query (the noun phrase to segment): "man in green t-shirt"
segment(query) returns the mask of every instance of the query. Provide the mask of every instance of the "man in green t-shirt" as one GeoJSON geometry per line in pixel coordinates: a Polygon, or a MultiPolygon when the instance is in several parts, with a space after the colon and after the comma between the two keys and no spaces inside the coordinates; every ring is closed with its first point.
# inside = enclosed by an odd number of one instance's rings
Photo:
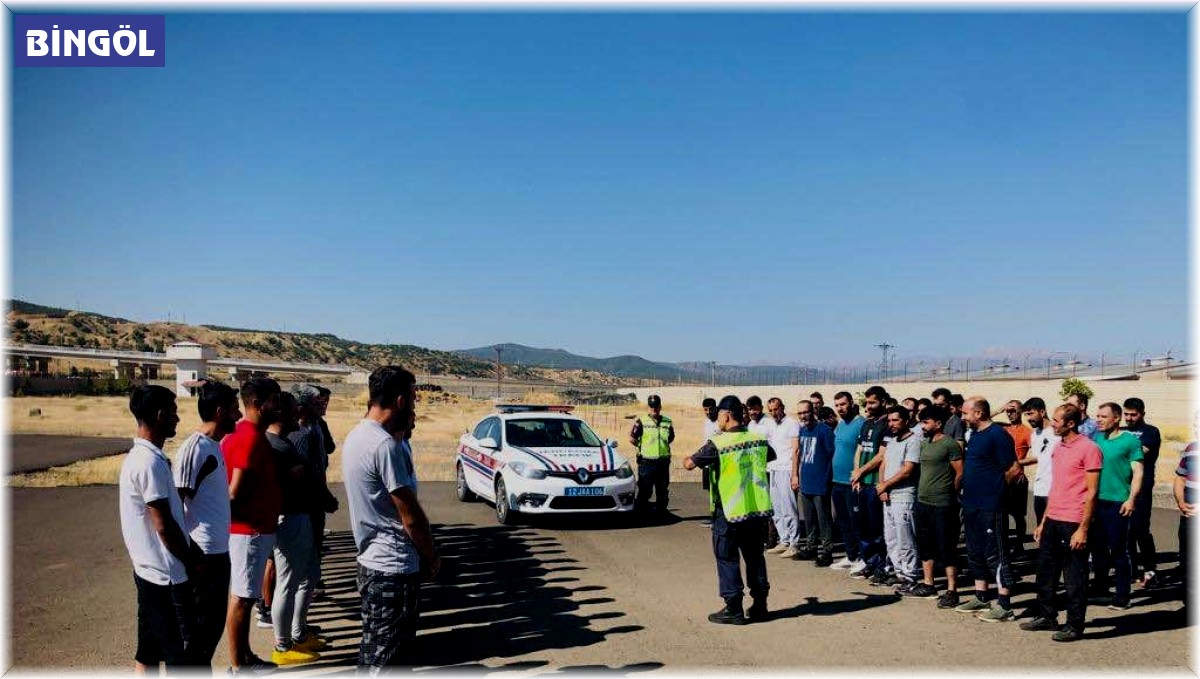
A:
{"type": "Polygon", "coordinates": [[[1128,550],[1128,537],[1130,518],[1133,513],[1135,499],[1140,490],[1143,474],[1143,455],[1140,439],[1121,428],[1122,407],[1115,403],[1105,403],[1099,407],[1095,417],[1097,432],[1092,438],[1099,447],[1103,457],[1098,494],[1088,540],[1092,550],[1095,595],[1107,597],[1110,589],[1109,570],[1115,568],[1115,590],[1109,608],[1115,610],[1127,609],[1130,604],[1132,570],[1128,550]]]}
{"type": "Polygon", "coordinates": [[[923,581],[905,592],[906,597],[934,598],[938,591],[934,584],[934,566],[939,563],[946,569],[947,591],[938,599],[938,608],[951,609],[959,605],[956,576],[957,547],[960,526],[958,496],[963,470],[963,451],[955,439],[944,434],[943,429],[950,416],[948,408],[934,405],[925,408],[920,415],[924,439],[920,451],[920,472],[915,513],[917,550],[922,563],[923,581]]]}

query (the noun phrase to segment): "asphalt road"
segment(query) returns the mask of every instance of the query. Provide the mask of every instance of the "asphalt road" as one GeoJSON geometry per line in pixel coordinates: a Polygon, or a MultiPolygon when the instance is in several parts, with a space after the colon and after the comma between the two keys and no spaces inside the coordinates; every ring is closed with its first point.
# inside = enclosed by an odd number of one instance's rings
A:
{"type": "Polygon", "coordinates": [[[43,470],[56,466],[62,466],[82,460],[127,452],[132,444],[131,438],[116,438],[23,434],[12,434],[10,438],[11,447],[10,466],[6,473],[25,473],[43,470]]]}
{"type": "MultiPolygon", "coordinates": [[[[706,506],[698,484],[673,484],[673,523],[640,527],[605,521],[542,521],[515,527],[498,527],[488,504],[458,504],[449,483],[424,483],[419,496],[435,524],[446,565],[440,582],[425,589],[416,660],[420,667],[505,670],[532,674],[573,669],[608,669],[623,673],[695,667],[810,668],[970,668],[1008,671],[1019,668],[1185,668],[1190,638],[1175,589],[1135,594],[1133,609],[1120,613],[1090,606],[1085,640],[1067,645],[1053,643],[1046,633],[1024,633],[1014,624],[986,624],[956,612],[937,610],[932,600],[903,600],[838,572],[768,556],[773,618],[761,624],[733,628],[708,624],[706,615],[720,607],[709,530],[700,523],[706,506]]],[[[129,667],[132,661],[136,613],[131,569],[120,538],[115,486],[47,489],[12,488],[12,652],[17,667],[129,667]]],[[[334,643],[322,660],[304,673],[340,673],[355,661],[358,628],[352,543],[345,509],[331,517],[330,553],[324,557],[329,596],[315,603],[311,617],[334,643]]],[[[1156,510],[1153,523],[1166,568],[1174,566],[1176,512],[1156,510]]],[[[1019,611],[1033,601],[1032,567],[1026,567],[1014,601],[1019,611]]],[[[270,650],[269,630],[253,629],[252,646],[263,656],[270,650]]],[[[223,644],[213,666],[227,665],[223,644]]]]}

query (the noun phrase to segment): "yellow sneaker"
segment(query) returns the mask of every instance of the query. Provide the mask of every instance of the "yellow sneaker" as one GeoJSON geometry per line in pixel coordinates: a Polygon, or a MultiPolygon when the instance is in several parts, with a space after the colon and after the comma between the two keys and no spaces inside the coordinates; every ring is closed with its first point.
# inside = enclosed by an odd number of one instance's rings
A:
{"type": "Polygon", "coordinates": [[[327,640],[315,634],[309,633],[303,640],[297,641],[293,644],[292,648],[304,651],[320,651],[324,649],[328,646],[327,640]]]}
{"type": "Polygon", "coordinates": [[[315,661],[320,658],[320,654],[306,650],[302,650],[294,646],[287,650],[281,651],[277,649],[272,651],[272,662],[279,666],[284,666],[302,664],[315,661]]]}

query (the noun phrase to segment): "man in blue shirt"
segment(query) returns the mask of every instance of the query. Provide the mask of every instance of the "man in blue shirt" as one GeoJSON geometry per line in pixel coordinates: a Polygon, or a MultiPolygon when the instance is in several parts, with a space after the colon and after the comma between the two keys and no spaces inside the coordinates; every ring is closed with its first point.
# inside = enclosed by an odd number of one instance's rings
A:
{"type": "Polygon", "coordinates": [[[834,433],[834,453],[832,464],[831,498],[836,523],[845,551],[845,557],[830,566],[834,569],[846,569],[859,568],[863,566],[858,535],[855,528],[853,515],[854,501],[850,479],[855,463],[854,459],[858,440],[865,419],[859,414],[850,392],[842,391],[834,396],[834,407],[838,420],[834,433]]]}
{"type": "Polygon", "coordinates": [[[796,558],[800,560],[815,559],[815,566],[824,567],[832,566],[832,522],[830,496],[835,439],[834,431],[817,419],[814,405],[809,401],[803,400],[798,403],[796,414],[800,424],[799,435],[799,454],[792,462],[791,488],[801,493],[806,533],[804,548],[796,558]],[[818,546],[818,530],[821,540],[818,546]]]}
{"type": "Polygon", "coordinates": [[[990,405],[984,397],[976,396],[966,400],[962,410],[963,421],[972,432],[965,448],[962,483],[962,504],[969,564],[974,580],[976,596],[954,609],[961,612],[977,613],[980,620],[995,622],[1011,620],[1014,616],[1011,609],[1010,588],[1013,582],[1004,545],[1005,519],[1003,500],[1006,486],[1020,471],[1013,440],[1003,427],[992,423],[990,405]],[[998,592],[996,605],[988,605],[989,578],[995,578],[998,592]]]}

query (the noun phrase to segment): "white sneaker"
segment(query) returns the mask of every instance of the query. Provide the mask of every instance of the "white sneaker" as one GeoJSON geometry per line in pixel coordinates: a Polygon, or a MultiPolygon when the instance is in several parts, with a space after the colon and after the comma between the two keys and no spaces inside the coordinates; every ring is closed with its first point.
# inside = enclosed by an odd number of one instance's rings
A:
{"type": "Polygon", "coordinates": [[[868,567],[865,561],[861,559],[854,561],[849,571],[849,575],[855,575],[863,571],[868,567]]]}
{"type": "Polygon", "coordinates": [[[772,554],[779,554],[789,549],[789,545],[784,543],[780,543],[773,547],[766,550],[765,549],[765,553],[772,554]]]}
{"type": "Polygon", "coordinates": [[[829,568],[837,570],[843,570],[852,568],[856,562],[852,561],[847,557],[843,557],[842,559],[830,565],[829,568]]]}
{"type": "Polygon", "coordinates": [[[780,558],[790,559],[795,557],[799,552],[796,548],[792,546],[788,546],[785,550],[779,553],[780,558]]]}

